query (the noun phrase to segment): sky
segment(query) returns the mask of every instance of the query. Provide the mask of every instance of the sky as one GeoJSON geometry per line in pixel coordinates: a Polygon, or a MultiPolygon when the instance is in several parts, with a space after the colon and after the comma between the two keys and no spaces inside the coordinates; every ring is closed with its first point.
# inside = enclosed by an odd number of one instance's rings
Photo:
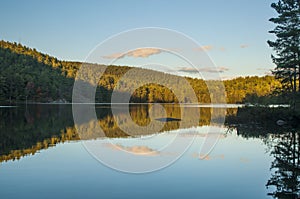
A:
{"type": "MultiPolygon", "coordinates": [[[[215,69],[210,70],[203,66],[202,71],[209,73],[219,72],[220,76],[225,79],[240,76],[257,75],[261,76],[267,74],[275,67],[271,59],[272,50],[267,46],[267,40],[274,40],[274,36],[267,32],[275,27],[268,19],[277,15],[269,5],[276,0],[216,0],[212,1],[204,0],[187,0],[183,1],[169,0],[153,0],[149,1],[143,0],[109,0],[87,1],[66,0],[62,1],[36,0],[23,1],[19,0],[11,0],[9,1],[1,1],[0,24],[0,39],[13,42],[19,42],[25,45],[63,60],[76,61],[84,61],[95,47],[100,43],[113,36],[122,32],[138,28],[151,27],[157,27],[172,30],[191,38],[202,48],[215,65],[215,69]]],[[[154,58],[160,61],[164,58],[158,53],[148,54],[148,56],[140,55],[138,51],[133,51],[130,56],[122,60],[118,60],[117,64],[133,65],[138,66],[152,62],[154,58]]],[[[176,64],[174,60],[166,63],[184,75],[192,74],[190,66],[176,64]]],[[[108,58],[110,56],[125,52],[115,51],[100,56],[108,58]]],[[[176,52],[181,53],[178,47],[176,52]]],[[[150,51],[154,49],[145,49],[150,51]]]]}

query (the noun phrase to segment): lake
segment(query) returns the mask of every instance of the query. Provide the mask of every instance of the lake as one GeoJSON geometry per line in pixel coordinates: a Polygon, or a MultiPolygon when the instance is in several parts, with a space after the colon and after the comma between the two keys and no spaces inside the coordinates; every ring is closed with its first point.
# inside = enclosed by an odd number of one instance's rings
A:
{"type": "Polygon", "coordinates": [[[238,124],[229,124],[226,118],[237,114],[237,107],[225,108],[221,106],[213,107],[202,107],[192,106],[180,107],[172,104],[160,106],[152,105],[123,105],[111,106],[98,104],[94,107],[90,105],[77,105],[79,112],[72,110],[72,105],[44,105],[40,104],[14,107],[0,107],[0,176],[1,198],[207,198],[294,198],[299,191],[299,151],[300,135],[294,130],[285,130],[279,133],[273,130],[264,129],[256,125],[242,126],[238,124]]]}

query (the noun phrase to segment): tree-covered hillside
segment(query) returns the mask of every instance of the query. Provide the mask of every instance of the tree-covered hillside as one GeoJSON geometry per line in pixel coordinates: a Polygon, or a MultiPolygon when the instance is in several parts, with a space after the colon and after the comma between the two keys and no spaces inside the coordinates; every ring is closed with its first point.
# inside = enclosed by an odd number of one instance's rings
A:
{"type": "Polygon", "coordinates": [[[70,88],[73,83],[72,79],[65,76],[64,73],[59,66],[60,62],[56,59],[40,53],[33,49],[30,49],[19,44],[0,41],[0,102],[13,102],[29,100],[30,101],[37,101],[41,102],[46,101],[52,101],[57,99],[70,98],[70,88]]]}
{"type": "MultiPolygon", "coordinates": [[[[82,63],[78,62],[62,61],[46,54],[43,54],[34,49],[26,47],[20,44],[3,41],[0,41],[0,104],[22,102],[51,102],[57,100],[64,100],[71,102],[73,84],[76,74],[82,63]]],[[[251,96],[266,96],[281,88],[281,84],[272,76],[267,76],[263,77],[241,77],[231,80],[224,81],[227,94],[227,102],[232,103],[243,102],[246,97],[251,96]]],[[[133,67],[123,66],[108,66],[104,74],[99,81],[96,93],[96,102],[111,102],[111,94],[117,83],[125,88],[134,87],[140,83],[139,80],[127,80],[123,78],[125,73],[129,71],[133,67]]],[[[131,102],[189,102],[189,99],[179,100],[173,93],[171,89],[157,84],[147,84],[135,90],[131,98],[131,102]]],[[[156,71],[138,68],[134,68],[140,74],[139,78],[143,80],[149,80],[158,79],[162,80],[165,85],[179,85],[176,76],[156,71]]],[[[186,79],[192,87],[197,96],[199,103],[210,103],[210,95],[205,81],[200,79],[186,78],[186,79]]],[[[187,89],[183,88],[182,94],[184,96],[187,89]]],[[[98,67],[106,67],[104,66],[98,65],[98,67]]]]}

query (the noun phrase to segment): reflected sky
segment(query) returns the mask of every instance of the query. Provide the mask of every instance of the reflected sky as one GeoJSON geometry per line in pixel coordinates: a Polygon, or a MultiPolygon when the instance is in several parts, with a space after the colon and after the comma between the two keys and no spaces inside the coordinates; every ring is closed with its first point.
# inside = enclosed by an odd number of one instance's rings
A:
{"type": "MultiPolygon", "coordinates": [[[[121,107],[115,118],[112,114],[109,107],[105,106],[96,108],[97,120],[89,120],[85,123],[77,125],[79,130],[83,129],[91,134],[91,139],[82,139],[75,129],[70,105],[33,105],[35,106],[0,109],[0,139],[0,177],[1,197],[6,198],[70,198],[203,198],[271,198],[268,193],[279,193],[280,189],[270,186],[267,190],[266,185],[272,179],[273,169],[288,168],[277,164],[275,158],[285,161],[286,154],[278,153],[278,147],[283,147],[288,143],[294,143],[294,152],[299,151],[299,135],[295,132],[281,132],[277,134],[264,129],[249,128],[237,125],[233,127],[226,123],[220,126],[210,117],[217,116],[224,111],[224,107],[213,108],[205,107],[187,107],[180,109],[174,105],[165,105],[167,116],[171,118],[180,118],[181,111],[188,111],[192,108],[199,108],[201,112],[198,126],[189,125],[189,118],[185,118],[188,125],[180,129],[179,120],[166,121],[161,131],[154,134],[143,133],[132,135],[128,135],[119,129],[115,120],[127,122],[121,107]],[[112,168],[120,167],[135,170],[134,166],[152,166],[149,160],[159,158],[170,161],[160,169],[152,172],[139,174],[122,172],[112,168]],[[201,154],[201,149],[209,132],[221,132],[217,143],[209,154],[203,158],[201,154]],[[176,138],[178,142],[184,142],[188,143],[186,152],[178,147],[167,148],[176,138]],[[104,133],[100,137],[93,133],[96,125],[101,127],[104,133]],[[110,157],[111,162],[98,158],[97,153],[110,157]],[[132,156],[137,157],[131,164],[126,164],[132,156]]],[[[147,105],[130,106],[130,116],[136,124],[144,126],[149,124],[149,111],[151,107],[147,105]]],[[[238,114],[237,109],[226,109],[227,116],[231,116],[238,114]]],[[[298,171],[294,168],[289,168],[291,172],[298,171]]],[[[276,176],[280,179],[285,176],[276,176]]]]}
{"type": "Polygon", "coordinates": [[[91,156],[86,150],[82,142],[71,142],[63,144],[59,144],[55,147],[44,150],[33,156],[28,156],[18,161],[9,161],[1,164],[0,173],[0,185],[3,189],[1,195],[5,198],[18,198],[26,195],[27,198],[51,198],[55,197],[64,198],[80,198],[84,197],[91,198],[116,198],[120,197],[129,198],[137,197],[152,198],[174,197],[199,198],[267,198],[267,191],[265,185],[270,176],[269,170],[272,159],[266,152],[266,148],[261,140],[257,138],[250,139],[246,139],[236,135],[236,132],[232,132],[219,141],[207,159],[202,160],[197,157],[200,145],[203,140],[201,136],[197,137],[189,150],[177,161],[168,167],[158,171],[146,174],[129,174],[113,170],[105,166],[91,156]]]}

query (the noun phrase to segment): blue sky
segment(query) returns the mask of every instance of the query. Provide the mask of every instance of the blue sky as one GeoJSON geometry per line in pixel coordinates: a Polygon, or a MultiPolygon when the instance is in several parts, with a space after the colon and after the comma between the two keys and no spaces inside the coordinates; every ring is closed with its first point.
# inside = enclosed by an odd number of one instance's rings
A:
{"type": "Polygon", "coordinates": [[[0,23],[0,39],[19,42],[33,48],[64,60],[74,60],[83,61],[92,49],[98,44],[109,37],[123,31],[135,28],[150,27],[159,27],[171,29],[184,33],[198,42],[201,46],[205,46],[210,57],[218,68],[227,69],[220,72],[221,76],[226,78],[249,75],[263,75],[274,67],[270,57],[272,52],[265,41],[269,39],[273,40],[274,36],[267,32],[275,26],[267,20],[277,15],[269,5],[276,0],[225,0],[206,1],[202,0],[195,1],[155,0],[149,1],[143,0],[67,1],[46,1],[33,0],[23,1],[12,0],[1,2],[0,23]]]}

